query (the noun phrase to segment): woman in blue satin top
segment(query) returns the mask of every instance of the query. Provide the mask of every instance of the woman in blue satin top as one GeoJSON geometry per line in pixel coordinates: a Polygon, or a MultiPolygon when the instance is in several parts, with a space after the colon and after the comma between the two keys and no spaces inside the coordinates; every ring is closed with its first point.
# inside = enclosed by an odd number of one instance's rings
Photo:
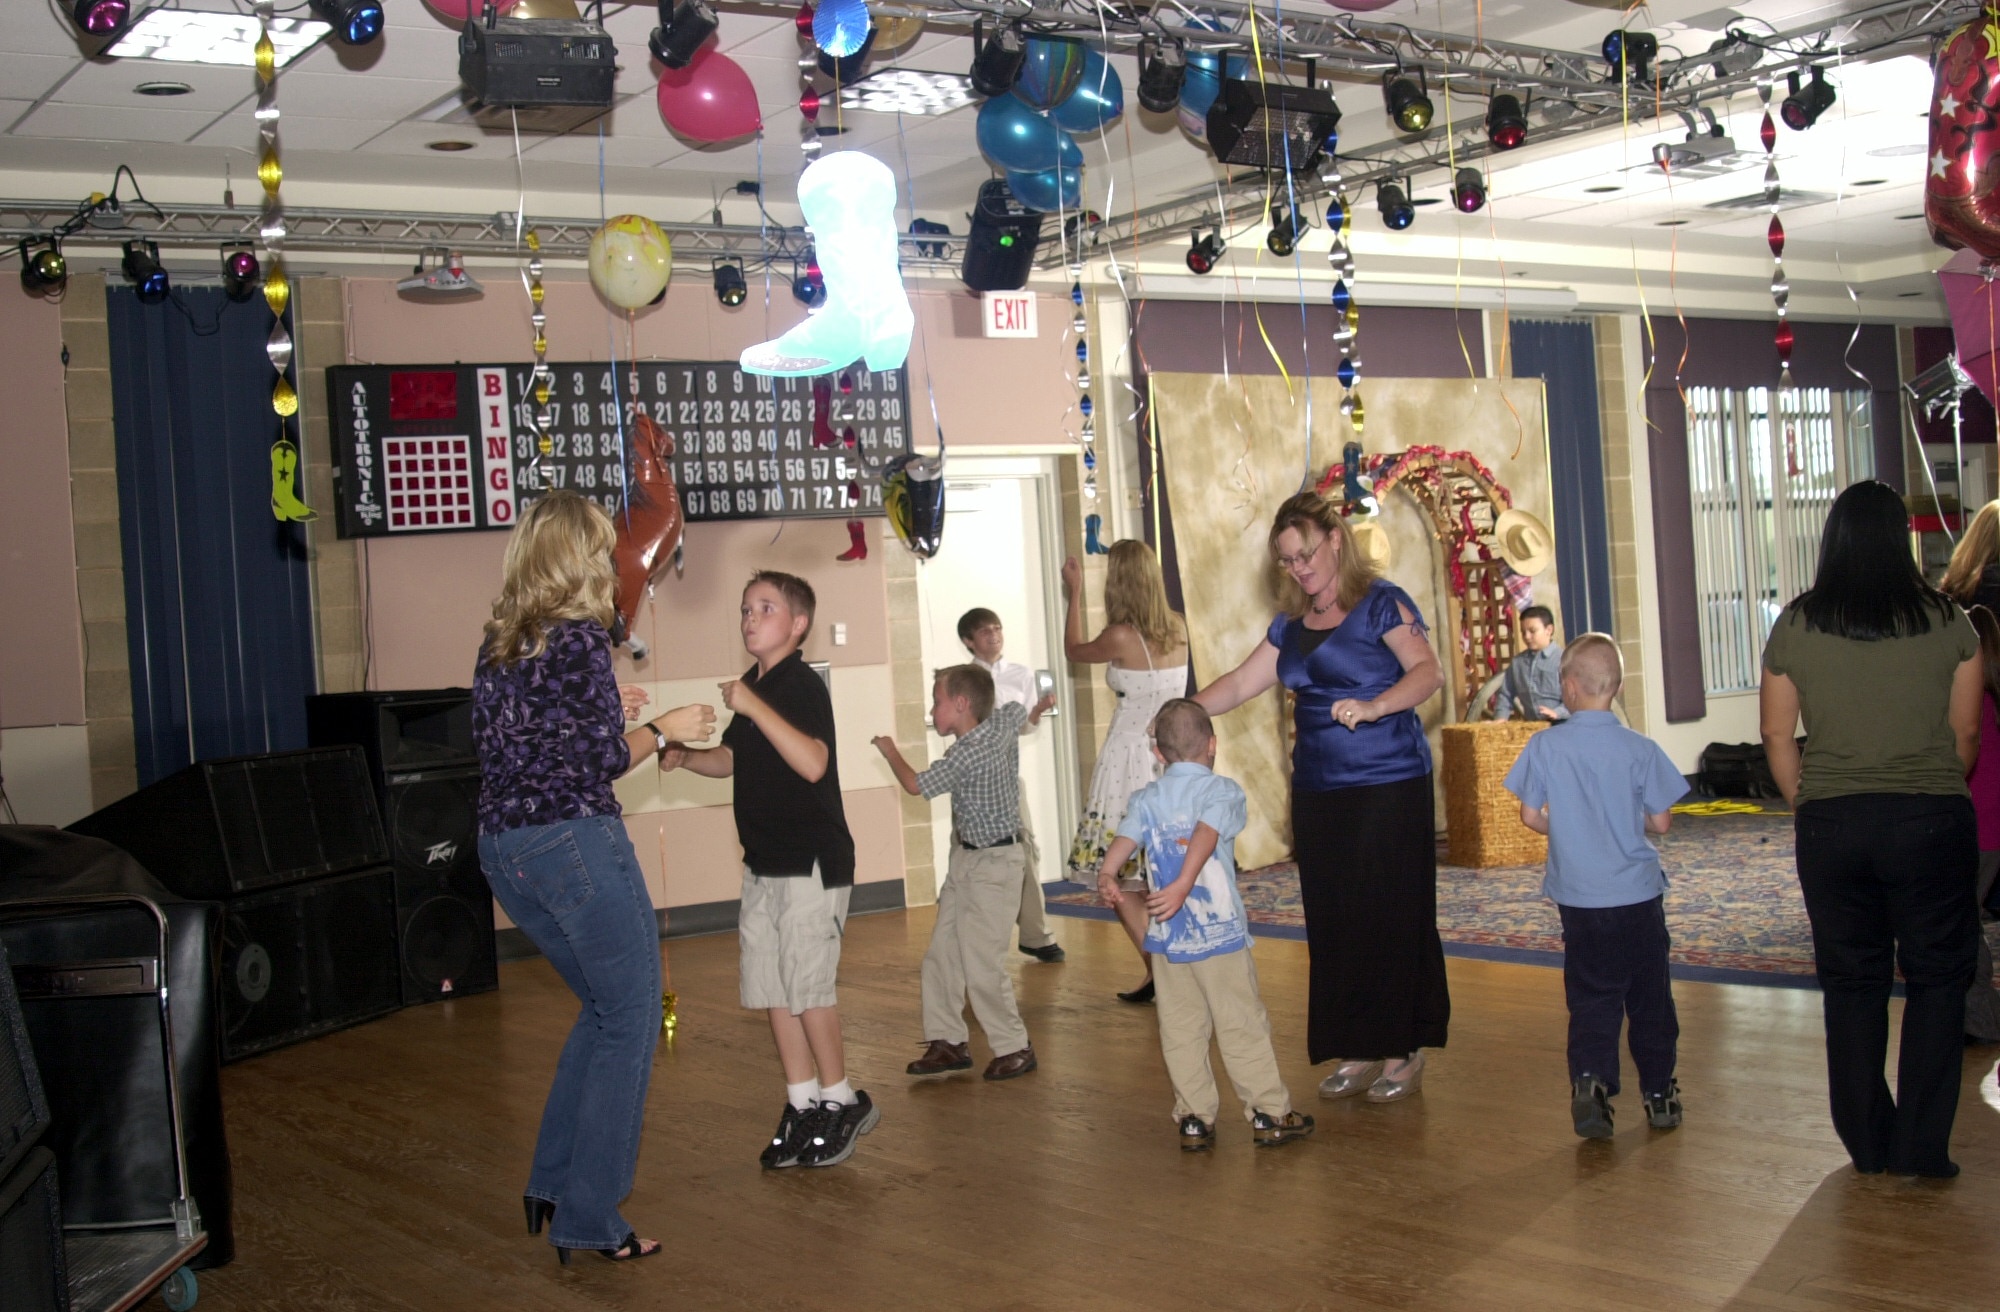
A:
{"type": "Polygon", "coordinates": [[[1272,622],[1263,640],[1241,665],[1195,695],[1213,715],[1232,709],[1280,684],[1296,695],[1291,822],[1311,958],[1308,1037],[1310,1060],[1339,1063],[1319,1088],[1326,1098],[1365,1094],[1371,1102],[1399,1102],[1420,1088],[1424,1048],[1445,1045],[1450,1001],[1436,921],[1435,814],[1430,750],[1416,708],[1442,688],[1443,673],[1420,611],[1404,590],[1378,576],[1357,548],[1339,509],[1313,492],[1288,498],[1275,515],[1269,541],[1276,562],[1295,589],[1293,607],[1272,622]]]}

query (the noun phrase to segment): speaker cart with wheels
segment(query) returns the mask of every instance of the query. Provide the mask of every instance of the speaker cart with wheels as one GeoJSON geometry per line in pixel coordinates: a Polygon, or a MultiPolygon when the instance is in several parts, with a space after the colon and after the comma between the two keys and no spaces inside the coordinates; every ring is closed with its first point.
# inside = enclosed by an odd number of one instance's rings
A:
{"type": "Polygon", "coordinates": [[[7,916],[72,912],[117,907],[138,907],[151,915],[159,930],[156,955],[45,964],[15,964],[15,983],[23,1001],[69,1002],[120,997],[157,997],[164,1092],[173,1141],[175,1172],[172,1196],[160,1196],[158,1214],[132,1223],[108,1227],[64,1227],[64,1259],[67,1270],[70,1312],[125,1312],[158,1290],[172,1312],[193,1308],[199,1295],[195,1273],[186,1265],[209,1241],[190,1191],[168,990],[169,922],[157,903],[136,894],[102,894],[7,902],[7,916]]]}

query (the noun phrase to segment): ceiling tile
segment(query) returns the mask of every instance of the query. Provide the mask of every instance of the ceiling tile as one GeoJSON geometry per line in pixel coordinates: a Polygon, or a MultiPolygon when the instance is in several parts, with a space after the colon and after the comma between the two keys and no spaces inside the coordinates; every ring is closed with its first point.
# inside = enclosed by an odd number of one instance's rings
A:
{"type": "Polygon", "coordinates": [[[0,86],[7,87],[10,98],[39,99],[82,62],[74,56],[44,55],[20,53],[0,53],[0,86]]]}
{"type": "Polygon", "coordinates": [[[178,142],[188,140],[208,126],[217,116],[213,113],[169,109],[153,106],[120,108],[45,104],[12,130],[15,135],[82,139],[118,142],[178,142]]]}
{"type": "Polygon", "coordinates": [[[357,75],[343,71],[329,72],[289,71],[279,80],[279,103],[285,123],[295,114],[312,117],[396,120],[418,112],[454,91],[459,86],[455,77],[443,81],[394,78],[376,75],[357,75]]]}
{"type": "MultiPolygon", "coordinates": [[[[395,124],[393,120],[319,117],[286,111],[280,119],[280,146],[288,157],[295,152],[349,152],[395,124]]],[[[258,126],[248,109],[227,116],[210,127],[197,138],[195,144],[212,147],[233,148],[254,155],[258,147],[258,126]]],[[[299,170],[290,167],[288,174],[296,178],[299,170]]]]}
{"type": "Polygon", "coordinates": [[[110,61],[89,61],[80,66],[52,96],[55,103],[119,108],[166,109],[184,112],[207,112],[212,117],[254,96],[257,88],[254,69],[137,59],[122,59],[110,61]],[[146,97],[134,91],[139,84],[158,81],[183,83],[192,89],[188,94],[175,97],[146,97]]]}

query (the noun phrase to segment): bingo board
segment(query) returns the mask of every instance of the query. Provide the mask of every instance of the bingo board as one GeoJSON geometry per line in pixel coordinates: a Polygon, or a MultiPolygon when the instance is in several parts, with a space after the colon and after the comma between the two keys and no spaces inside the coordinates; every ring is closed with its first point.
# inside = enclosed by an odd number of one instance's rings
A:
{"type": "Polygon", "coordinates": [[[745,373],[735,362],[554,364],[552,453],[536,463],[529,364],[337,366],[327,368],[339,537],[352,538],[508,528],[548,488],[572,488],[616,512],[623,494],[632,422],[641,406],[675,441],[674,473],[687,522],[764,518],[852,518],[883,515],[881,467],[910,449],[906,371],[851,370],[830,379],[778,379],[745,373]],[[821,406],[829,411],[826,424],[815,424],[821,406]]]}

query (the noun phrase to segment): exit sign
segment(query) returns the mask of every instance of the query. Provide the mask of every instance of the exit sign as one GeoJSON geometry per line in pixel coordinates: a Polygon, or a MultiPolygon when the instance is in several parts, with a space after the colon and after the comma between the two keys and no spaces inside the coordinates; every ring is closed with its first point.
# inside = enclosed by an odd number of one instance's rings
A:
{"type": "Polygon", "coordinates": [[[1037,337],[1036,295],[1027,291],[989,292],[982,293],[982,312],[983,336],[987,338],[1032,338],[1037,337]]]}

